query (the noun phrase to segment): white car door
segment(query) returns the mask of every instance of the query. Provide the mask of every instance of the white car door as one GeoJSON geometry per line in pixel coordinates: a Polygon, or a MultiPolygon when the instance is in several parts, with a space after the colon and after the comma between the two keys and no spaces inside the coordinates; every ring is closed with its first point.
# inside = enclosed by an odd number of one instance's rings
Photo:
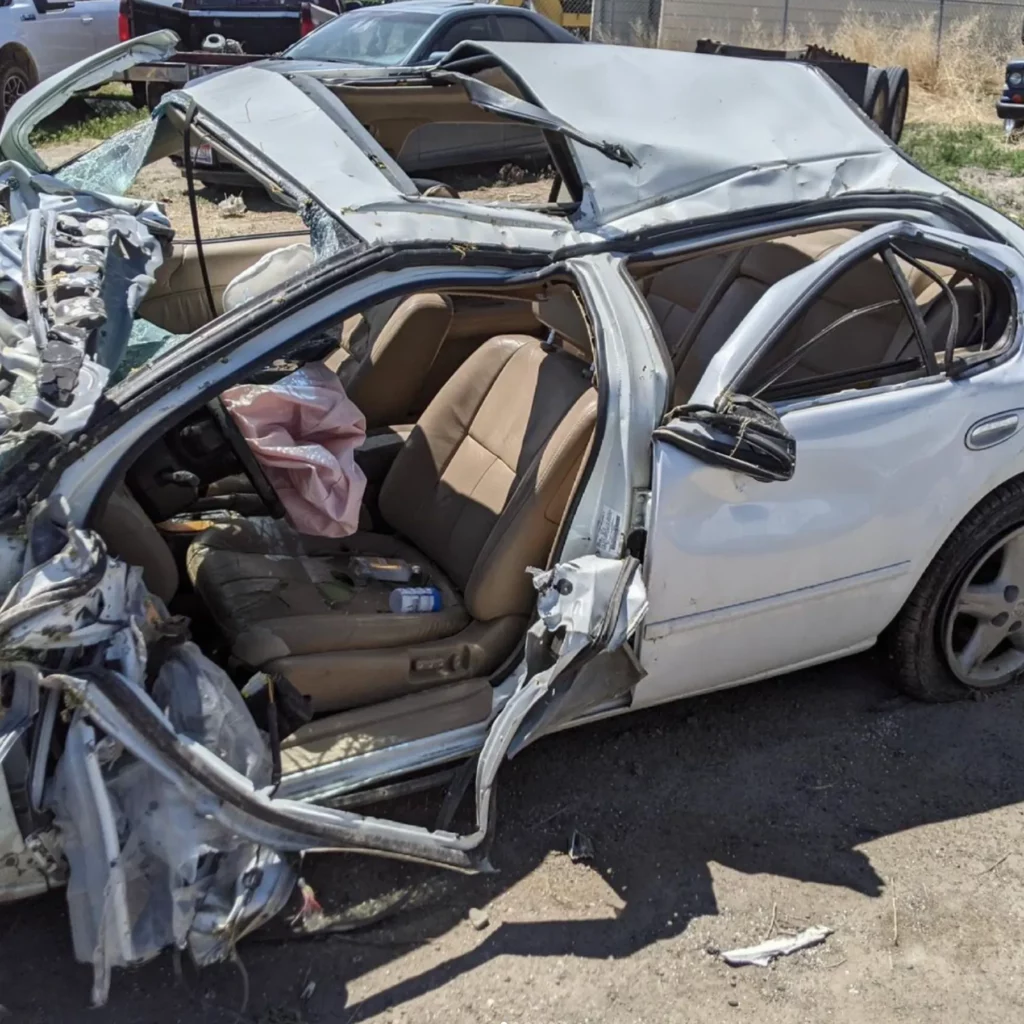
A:
{"type": "Polygon", "coordinates": [[[91,38],[91,49],[86,50],[74,59],[79,60],[90,54],[102,51],[119,43],[118,26],[119,0],[76,0],[76,10],[83,25],[88,27],[91,38]]]}
{"type": "MultiPolygon", "coordinates": [[[[892,295],[865,294],[862,308],[837,317],[832,324],[846,345],[836,349],[837,367],[832,376],[801,380],[793,365],[829,343],[829,317],[820,317],[821,303],[869,258],[884,276],[884,259],[908,269],[902,254],[926,249],[929,267],[961,268],[967,252],[1009,304],[1018,302],[1024,259],[1008,247],[903,223],[891,223],[868,231],[768,290],[710,362],[686,409],[704,405],[726,413],[736,396],[759,393],[795,444],[795,457],[787,469],[786,442],[742,424],[742,400],[721,430],[700,413],[688,412],[655,432],[653,502],[646,561],[649,605],[640,658],[648,674],[636,690],[634,707],[732,685],[866,648],[893,619],[944,538],[1006,468],[1009,446],[969,448],[969,438],[984,435],[985,421],[1024,404],[1012,355],[993,361],[990,337],[983,353],[949,360],[945,344],[960,345],[968,324],[950,341],[945,327],[929,340],[921,312],[930,318],[964,290],[962,270],[946,277],[959,291],[928,282],[937,298],[928,309],[917,305],[909,285],[902,293],[892,275],[892,295]],[[899,341],[873,339],[871,333],[897,303],[904,322],[899,341]],[[764,388],[788,345],[793,355],[779,382],[764,388]],[[793,334],[812,321],[820,339],[792,346],[793,334]],[[868,359],[850,350],[862,344],[884,354],[868,359]],[[725,468],[746,457],[765,469],[725,468]],[[987,358],[992,368],[963,372],[987,358]]],[[[1005,347],[1018,345],[1016,317],[1008,310],[1005,347]]]]}
{"type": "Polygon", "coordinates": [[[34,58],[40,81],[97,51],[92,26],[93,17],[82,10],[87,5],[80,0],[27,0],[21,15],[23,38],[34,58]]]}

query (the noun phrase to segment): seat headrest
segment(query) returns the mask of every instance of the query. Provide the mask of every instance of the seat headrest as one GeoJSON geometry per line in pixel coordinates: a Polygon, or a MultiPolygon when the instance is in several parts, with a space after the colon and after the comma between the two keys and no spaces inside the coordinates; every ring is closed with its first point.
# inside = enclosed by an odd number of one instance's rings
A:
{"type": "Polygon", "coordinates": [[[583,359],[589,360],[593,358],[593,342],[585,313],[576,292],[569,286],[564,284],[555,284],[546,287],[539,297],[532,302],[533,314],[538,320],[579,353],[583,359]]]}

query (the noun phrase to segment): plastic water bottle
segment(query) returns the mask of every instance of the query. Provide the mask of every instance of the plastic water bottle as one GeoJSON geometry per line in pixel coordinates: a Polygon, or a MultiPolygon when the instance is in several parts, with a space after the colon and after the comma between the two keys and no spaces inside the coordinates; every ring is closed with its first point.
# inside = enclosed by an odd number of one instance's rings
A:
{"type": "Polygon", "coordinates": [[[427,613],[442,610],[442,594],[436,587],[425,587],[401,587],[393,589],[389,597],[389,606],[392,613],[400,614],[411,613],[427,613]]]}

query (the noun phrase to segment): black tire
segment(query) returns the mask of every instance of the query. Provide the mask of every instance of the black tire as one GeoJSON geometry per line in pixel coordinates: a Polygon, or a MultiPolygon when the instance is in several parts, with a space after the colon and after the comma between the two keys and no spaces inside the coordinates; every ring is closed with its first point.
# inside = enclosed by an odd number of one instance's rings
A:
{"type": "Polygon", "coordinates": [[[887,79],[889,98],[886,122],[884,130],[891,140],[898,143],[902,134],[905,121],[909,97],[910,77],[907,68],[894,66],[885,68],[884,72],[887,79]]]}
{"type": "Polygon", "coordinates": [[[147,106],[147,84],[142,82],[132,82],[131,87],[132,98],[131,103],[137,109],[142,109],[147,106]]]}
{"type": "Polygon", "coordinates": [[[0,67],[0,123],[2,123],[13,103],[31,88],[33,83],[29,71],[21,64],[13,61],[0,67]]]}
{"type": "Polygon", "coordinates": [[[889,105],[888,79],[884,69],[869,67],[866,77],[864,97],[862,108],[866,114],[881,130],[885,131],[889,105]]]}
{"type": "MultiPolygon", "coordinates": [[[[979,503],[965,518],[942,546],[883,639],[882,646],[898,686],[912,697],[931,702],[945,702],[971,698],[984,691],[974,689],[959,680],[950,669],[944,652],[943,633],[951,602],[970,569],[996,541],[1024,525],[1024,479],[1016,478],[999,487],[979,503]]],[[[1003,685],[1011,685],[1024,676],[1022,672],[1003,685]]]]}

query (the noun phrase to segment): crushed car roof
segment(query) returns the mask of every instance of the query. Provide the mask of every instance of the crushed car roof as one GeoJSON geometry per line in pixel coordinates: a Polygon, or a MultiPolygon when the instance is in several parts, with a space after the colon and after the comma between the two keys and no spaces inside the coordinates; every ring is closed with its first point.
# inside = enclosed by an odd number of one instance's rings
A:
{"type": "MultiPolygon", "coordinates": [[[[270,184],[278,177],[320,204],[352,234],[372,244],[402,244],[426,241],[552,252],[651,229],[814,203],[862,192],[950,196],[1004,236],[1024,240],[1019,227],[915,167],[820,71],[807,65],[598,44],[574,45],[488,42],[460,44],[436,67],[394,78],[385,71],[301,65],[279,60],[222,71],[193,81],[183,92],[169,93],[162,105],[177,108],[180,120],[194,104],[197,130],[234,141],[238,152],[270,166],[270,184]],[[376,141],[374,123],[362,123],[353,111],[373,93],[382,91],[401,101],[403,88],[463,96],[466,123],[509,121],[542,129],[578,205],[558,211],[421,195],[393,156],[376,141]]],[[[27,139],[34,114],[48,110],[51,92],[74,92],[77,75],[90,82],[104,65],[119,71],[126,60],[145,59],[146,46],[166,46],[165,34],[155,33],[131,42],[132,54],[117,46],[38,86],[7,115],[0,151],[37,171],[27,139]]],[[[458,102],[446,106],[444,120],[460,120],[458,102]]]]}
{"type": "Polygon", "coordinates": [[[918,169],[816,68],[796,62],[770,61],[598,44],[579,46],[490,42],[460,44],[439,64],[438,71],[457,70],[469,74],[489,64],[501,66],[529,99],[584,133],[621,144],[637,159],[634,167],[614,162],[599,152],[569,143],[587,190],[583,223],[604,224],[652,206],[686,198],[672,216],[707,216],[748,208],[819,199],[855,189],[899,188],[935,192],[946,188],[918,169]]]}

